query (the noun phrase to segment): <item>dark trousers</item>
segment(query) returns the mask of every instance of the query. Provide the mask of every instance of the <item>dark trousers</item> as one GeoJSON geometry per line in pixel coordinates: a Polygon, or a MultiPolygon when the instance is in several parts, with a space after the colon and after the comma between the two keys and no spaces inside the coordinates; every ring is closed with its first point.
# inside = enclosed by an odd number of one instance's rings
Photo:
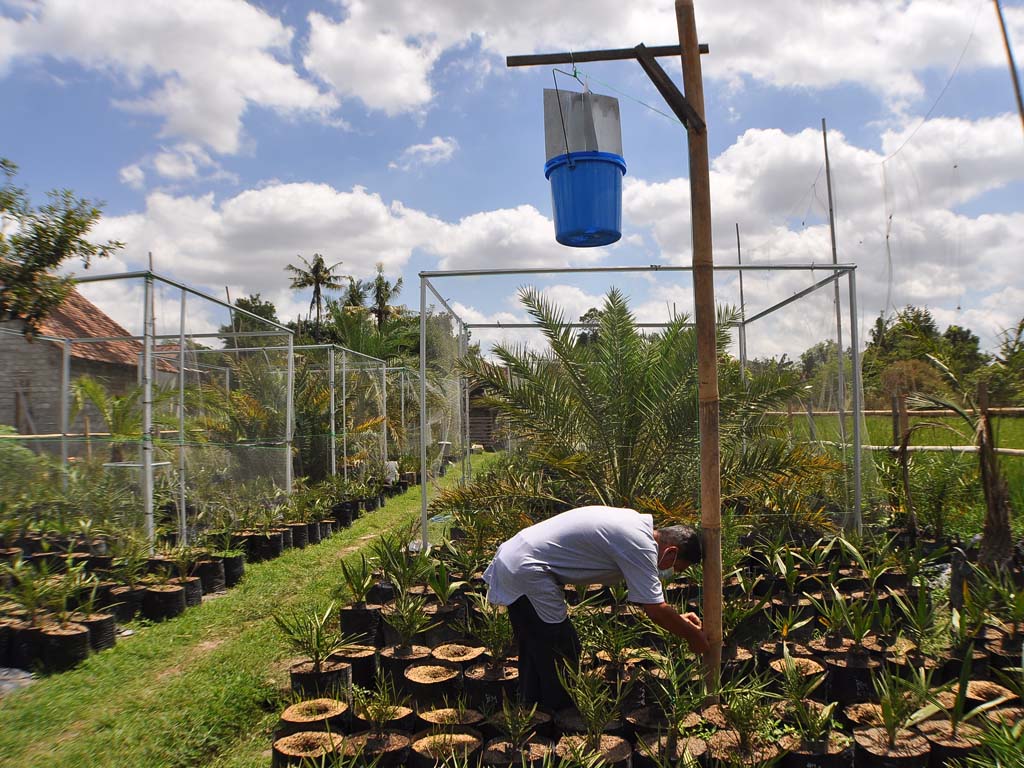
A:
{"type": "Polygon", "coordinates": [[[519,650],[519,687],[521,700],[528,704],[536,703],[551,710],[556,710],[570,706],[572,702],[559,682],[556,669],[562,667],[566,661],[577,664],[580,653],[580,642],[577,632],[568,618],[557,624],[546,623],[539,616],[526,596],[522,596],[507,608],[519,650]]]}

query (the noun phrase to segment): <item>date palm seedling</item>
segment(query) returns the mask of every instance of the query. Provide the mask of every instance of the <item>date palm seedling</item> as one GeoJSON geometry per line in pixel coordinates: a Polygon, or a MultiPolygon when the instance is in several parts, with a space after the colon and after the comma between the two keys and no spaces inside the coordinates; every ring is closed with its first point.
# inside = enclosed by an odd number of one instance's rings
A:
{"type": "Polygon", "coordinates": [[[286,642],[293,650],[306,656],[314,673],[322,673],[325,662],[331,655],[358,643],[358,638],[339,634],[333,626],[331,621],[336,605],[332,602],[325,606],[317,606],[304,610],[274,614],[273,621],[282,634],[286,642]]]}
{"type": "Polygon", "coordinates": [[[678,739],[682,736],[683,724],[688,715],[698,708],[705,694],[702,684],[703,677],[698,674],[699,667],[694,658],[687,654],[683,642],[665,633],[669,639],[653,672],[647,675],[648,689],[664,717],[667,725],[666,739],[664,756],[671,761],[677,753],[678,739]]]}
{"type": "Polygon", "coordinates": [[[932,698],[931,674],[922,668],[913,670],[907,677],[900,677],[883,665],[872,678],[874,693],[879,705],[880,727],[857,732],[856,737],[861,747],[876,754],[892,752],[896,747],[922,749],[926,754],[929,744],[922,738],[907,730],[933,714],[926,706],[932,698]]]}
{"type": "Polygon", "coordinates": [[[463,580],[454,580],[446,565],[443,561],[437,561],[436,565],[430,570],[426,580],[429,587],[441,605],[445,605],[469,583],[463,580]]]}
{"type": "Polygon", "coordinates": [[[458,545],[451,541],[447,541],[439,555],[450,564],[453,572],[461,576],[461,578],[468,581],[470,579],[485,567],[488,559],[481,549],[471,546],[466,542],[458,545]]]}
{"type": "Polygon", "coordinates": [[[353,602],[353,607],[359,609],[365,609],[368,595],[375,581],[372,567],[364,554],[360,553],[358,564],[350,564],[343,560],[340,564],[344,584],[348,594],[353,602]]]}
{"type": "Polygon", "coordinates": [[[1013,725],[1002,723],[990,726],[982,733],[981,744],[963,762],[964,768],[1019,768],[1022,754],[1024,754],[1024,720],[1013,725]]]}
{"type": "MultiPolygon", "coordinates": [[[[952,741],[957,741],[960,736],[961,727],[980,715],[999,706],[1008,700],[1011,696],[1005,695],[984,702],[969,710],[967,709],[969,685],[971,679],[972,657],[973,645],[970,645],[962,665],[959,677],[956,683],[955,694],[951,706],[944,709],[948,718],[948,733],[952,741]]],[[[933,704],[930,711],[934,713],[943,710],[938,704],[933,704]]]]}
{"type": "Polygon", "coordinates": [[[778,611],[769,615],[768,619],[778,638],[776,645],[776,652],[780,653],[792,640],[793,634],[811,623],[812,617],[807,615],[806,609],[790,606],[784,611],[778,611]]]}
{"type": "Polygon", "coordinates": [[[473,633],[480,642],[486,649],[488,657],[487,666],[492,670],[497,669],[507,657],[511,648],[513,640],[513,630],[507,611],[502,606],[490,604],[483,595],[472,595],[477,605],[478,612],[473,624],[473,633]]]}
{"type": "Polygon", "coordinates": [[[397,597],[384,616],[385,621],[398,636],[395,653],[396,656],[409,655],[412,651],[415,638],[422,633],[436,626],[436,622],[425,612],[426,600],[421,596],[413,595],[403,591],[397,597]]]}
{"type": "Polygon", "coordinates": [[[745,756],[750,755],[761,746],[763,728],[773,720],[769,715],[768,702],[771,698],[765,680],[757,678],[751,678],[723,689],[722,713],[730,729],[736,733],[738,741],[737,747],[739,752],[745,756]]]}
{"type": "Polygon", "coordinates": [[[593,754],[601,754],[602,736],[607,727],[619,716],[622,704],[628,692],[628,686],[620,682],[610,685],[598,671],[579,665],[568,663],[556,668],[558,680],[569,696],[579,714],[585,729],[584,743],[587,751],[593,754]]]}
{"type": "Polygon", "coordinates": [[[500,719],[500,729],[507,739],[513,750],[520,755],[526,755],[528,744],[536,729],[536,722],[535,717],[537,710],[537,704],[528,707],[523,703],[510,699],[506,694],[503,698],[502,707],[502,715],[500,719]]]}
{"type": "Polygon", "coordinates": [[[801,577],[800,564],[805,561],[798,551],[789,546],[784,546],[772,557],[772,569],[775,577],[785,585],[785,594],[783,598],[788,604],[798,599],[797,586],[801,577]]]}
{"type": "Polygon", "coordinates": [[[379,673],[373,690],[357,686],[353,686],[353,700],[356,713],[370,725],[371,732],[377,740],[383,737],[388,724],[399,717],[407,707],[409,698],[398,691],[389,676],[379,673]]]}
{"type": "Polygon", "coordinates": [[[935,608],[930,595],[926,590],[922,589],[917,591],[912,599],[890,590],[891,599],[895,603],[899,615],[898,620],[906,636],[915,644],[916,648],[913,653],[917,658],[922,653],[926,642],[935,628],[937,617],[935,608]]]}

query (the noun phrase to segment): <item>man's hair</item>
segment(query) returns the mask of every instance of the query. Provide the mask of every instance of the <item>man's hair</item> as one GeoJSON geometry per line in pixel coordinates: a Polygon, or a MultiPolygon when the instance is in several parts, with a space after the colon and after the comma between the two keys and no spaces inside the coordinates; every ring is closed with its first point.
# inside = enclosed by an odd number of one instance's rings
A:
{"type": "Polygon", "coordinates": [[[692,564],[701,562],[703,558],[701,535],[690,526],[684,525],[675,525],[658,529],[659,542],[667,546],[677,546],[679,559],[684,560],[692,564]]]}

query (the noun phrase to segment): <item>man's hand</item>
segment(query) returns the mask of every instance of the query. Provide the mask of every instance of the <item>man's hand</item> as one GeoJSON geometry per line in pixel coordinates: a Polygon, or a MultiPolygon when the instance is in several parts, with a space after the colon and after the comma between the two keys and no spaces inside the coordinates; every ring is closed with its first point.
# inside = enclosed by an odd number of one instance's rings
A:
{"type": "Polygon", "coordinates": [[[691,650],[700,654],[706,653],[710,648],[707,636],[703,630],[701,621],[695,614],[689,613],[681,615],[669,604],[663,602],[659,604],[643,604],[644,611],[653,622],[670,632],[686,640],[691,650]]]}

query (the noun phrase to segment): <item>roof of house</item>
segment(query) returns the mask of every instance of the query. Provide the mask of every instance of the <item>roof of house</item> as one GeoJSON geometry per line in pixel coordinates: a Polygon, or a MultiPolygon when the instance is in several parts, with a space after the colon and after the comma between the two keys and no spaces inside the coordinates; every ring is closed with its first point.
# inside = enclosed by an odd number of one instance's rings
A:
{"type": "MultiPolygon", "coordinates": [[[[133,335],[107,315],[74,288],[64,302],[47,316],[41,324],[41,335],[72,340],[117,337],[129,337],[133,335]]],[[[123,365],[134,368],[138,366],[139,358],[143,351],[143,345],[140,341],[130,338],[115,341],[103,341],[75,343],[71,345],[71,357],[79,359],[123,365]]],[[[161,359],[156,365],[163,370],[177,370],[161,359]]]]}

